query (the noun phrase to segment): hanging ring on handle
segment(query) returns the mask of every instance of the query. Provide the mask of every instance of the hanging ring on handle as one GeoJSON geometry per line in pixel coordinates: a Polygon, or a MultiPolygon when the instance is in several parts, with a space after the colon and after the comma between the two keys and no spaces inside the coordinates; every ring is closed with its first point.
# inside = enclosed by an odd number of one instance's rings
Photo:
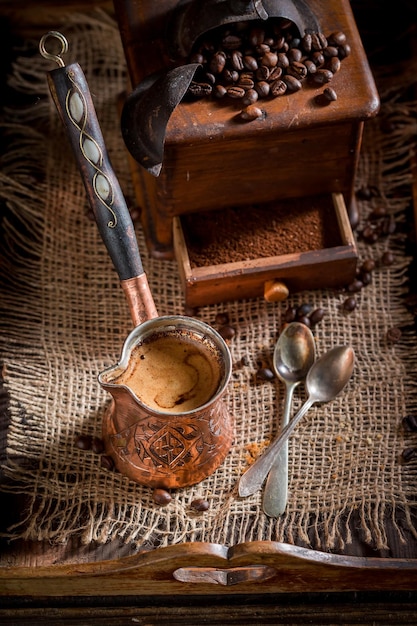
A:
{"type": "Polygon", "coordinates": [[[65,64],[61,57],[68,51],[68,42],[64,35],[57,31],[50,31],[41,37],[39,45],[39,49],[40,53],[44,58],[52,60],[56,62],[60,67],[64,67],[65,64]],[[57,53],[48,52],[45,45],[48,39],[57,39],[61,45],[61,50],[57,53]]]}

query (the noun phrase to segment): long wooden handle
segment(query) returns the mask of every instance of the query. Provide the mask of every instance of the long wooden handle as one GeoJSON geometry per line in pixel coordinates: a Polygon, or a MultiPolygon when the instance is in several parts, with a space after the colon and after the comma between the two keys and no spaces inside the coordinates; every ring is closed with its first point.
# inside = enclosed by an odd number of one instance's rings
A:
{"type": "Polygon", "coordinates": [[[144,272],[133,224],[121,189],[111,164],[106,148],[86,78],[80,66],[76,63],[55,69],[48,73],[48,81],[51,93],[69,138],[100,233],[121,281],[142,275],[144,272]]]}

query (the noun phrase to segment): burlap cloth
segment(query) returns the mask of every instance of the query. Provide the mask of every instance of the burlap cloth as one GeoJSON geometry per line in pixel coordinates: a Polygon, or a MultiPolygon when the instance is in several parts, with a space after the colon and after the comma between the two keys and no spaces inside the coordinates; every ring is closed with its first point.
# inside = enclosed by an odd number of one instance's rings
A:
{"type": "MultiPolygon", "coordinates": [[[[154,505],[151,489],[135,484],[120,474],[101,469],[98,454],[77,449],[74,441],[79,434],[101,435],[101,417],[110,397],[98,385],[96,374],[117,361],[131,323],[125,299],[94,222],[89,219],[85,193],[63,129],[47,89],[46,72],[53,68],[42,57],[17,53],[9,86],[33,97],[32,107],[7,112],[5,127],[12,143],[4,158],[0,179],[4,210],[0,281],[2,289],[0,325],[4,380],[10,397],[7,456],[3,466],[3,490],[26,495],[29,503],[21,522],[7,532],[10,537],[64,542],[77,533],[83,542],[105,542],[116,538],[143,548],[198,541],[231,545],[250,540],[277,540],[327,550],[342,550],[351,542],[353,516],[362,541],[377,549],[388,548],[387,518],[401,543],[410,532],[417,539],[411,512],[417,496],[417,461],[401,463],[403,449],[417,444],[416,435],[403,431],[401,418],[417,410],[416,358],[417,347],[413,316],[404,304],[409,263],[401,237],[394,235],[372,246],[359,242],[360,257],[378,260],[388,247],[395,252],[395,264],[374,271],[373,282],[358,295],[358,308],[347,316],[340,307],[347,294],[322,291],[293,295],[285,304],[273,304],[257,299],[203,307],[197,315],[212,325],[217,312],[227,312],[238,333],[229,344],[234,362],[247,355],[251,365],[234,371],[225,401],[237,420],[234,444],[224,463],[214,474],[196,486],[177,491],[166,508],[154,505]],[[350,344],[356,352],[356,368],[346,390],[332,403],[313,407],[290,439],[288,508],[279,520],[268,519],[261,510],[261,491],[244,500],[237,496],[236,481],[247,465],[247,444],[264,442],[275,433],[284,391],[282,383],[261,381],[254,376],[259,355],[271,356],[286,306],[304,302],[325,308],[326,316],[314,330],[319,355],[336,344],[350,344]],[[209,511],[197,514],[189,505],[198,496],[210,501],[209,511]],[[402,339],[394,345],[385,336],[391,327],[401,327],[402,339]]],[[[394,120],[396,129],[389,133],[380,132],[380,118],[367,122],[357,186],[376,185],[381,196],[361,203],[363,216],[380,203],[396,216],[397,224],[405,226],[411,201],[409,156],[411,139],[416,133],[415,102],[398,98],[402,88],[416,73],[414,68],[401,81],[398,76],[392,94],[389,80],[381,82],[382,118],[394,120]]],[[[120,136],[116,100],[126,87],[125,61],[117,28],[103,13],[94,18],[76,15],[63,29],[71,44],[67,62],[78,61],[87,76],[111,159],[127,198],[133,195],[125,148],[120,136]]],[[[148,258],[139,225],[138,235],[151,288],[160,314],[183,314],[184,306],[176,263],[148,258]]],[[[301,390],[295,396],[295,409],[305,399],[301,390]]]]}

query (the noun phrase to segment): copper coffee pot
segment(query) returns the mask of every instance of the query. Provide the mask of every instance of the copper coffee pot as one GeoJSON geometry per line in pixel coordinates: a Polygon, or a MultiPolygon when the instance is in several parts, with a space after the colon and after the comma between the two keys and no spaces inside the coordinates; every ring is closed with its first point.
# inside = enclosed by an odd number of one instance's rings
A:
{"type": "Polygon", "coordinates": [[[204,322],[184,316],[158,316],[143,267],[133,224],[121,190],[108,156],[87,83],[81,68],[77,63],[66,66],[62,58],[68,48],[67,40],[60,32],[52,31],[42,37],[39,47],[41,55],[56,62],[59,67],[47,74],[51,93],[69,138],[98,227],[121,282],[135,327],[126,339],[119,362],[99,374],[99,382],[113,397],[103,420],[103,437],[107,452],[113,459],[118,470],[136,482],[153,487],[178,488],[197,483],[215,471],[225,458],[232,443],[233,421],[222,400],[230,378],[232,366],[230,352],[222,337],[204,322]],[[138,389],[129,383],[142,363],[133,359],[135,354],[143,345],[147,349],[168,338],[174,348],[178,344],[189,346],[192,354],[171,371],[166,379],[155,377],[164,393],[167,389],[171,396],[168,409],[158,404],[158,395],[154,405],[140,398],[148,392],[146,379],[138,389]],[[187,410],[179,410],[186,398],[191,399],[198,382],[208,385],[207,372],[211,373],[212,392],[197,405],[189,404],[187,410]],[[182,367],[185,373],[185,383],[175,375],[182,367]],[[59,50],[53,53],[46,48],[47,41],[49,46],[58,44],[59,50]],[[199,362],[204,360],[204,368],[200,369],[199,362]]]}

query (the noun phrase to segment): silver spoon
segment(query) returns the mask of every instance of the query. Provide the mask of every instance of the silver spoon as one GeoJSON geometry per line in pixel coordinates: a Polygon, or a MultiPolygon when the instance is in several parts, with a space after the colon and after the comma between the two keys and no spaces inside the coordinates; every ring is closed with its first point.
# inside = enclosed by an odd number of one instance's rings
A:
{"type": "Polygon", "coordinates": [[[298,423],[312,405],[317,402],[328,402],[334,399],[344,388],[352,375],[354,360],[354,352],[352,348],[347,346],[336,346],[328,351],[313,364],[306,378],[306,386],[309,397],[298,412],[282,431],[265,452],[240,478],[238,487],[239,495],[245,497],[251,495],[261,488],[264,481],[274,462],[276,456],[298,423]]]}
{"type": "MultiPolygon", "coordinates": [[[[286,326],[280,335],[274,351],[273,362],[275,373],[285,386],[285,398],[281,425],[282,429],[288,424],[294,390],[306,377],[315,359],[315,342],[312,332],[306,325],[299,322],[292,322],[286,326]]],[[[267,478],[263,499],[263,512],[270,517],[276,517],[284,513],[287,503],[288,481],[288,441],[286,441],[275,459],[267,478]]]]}

